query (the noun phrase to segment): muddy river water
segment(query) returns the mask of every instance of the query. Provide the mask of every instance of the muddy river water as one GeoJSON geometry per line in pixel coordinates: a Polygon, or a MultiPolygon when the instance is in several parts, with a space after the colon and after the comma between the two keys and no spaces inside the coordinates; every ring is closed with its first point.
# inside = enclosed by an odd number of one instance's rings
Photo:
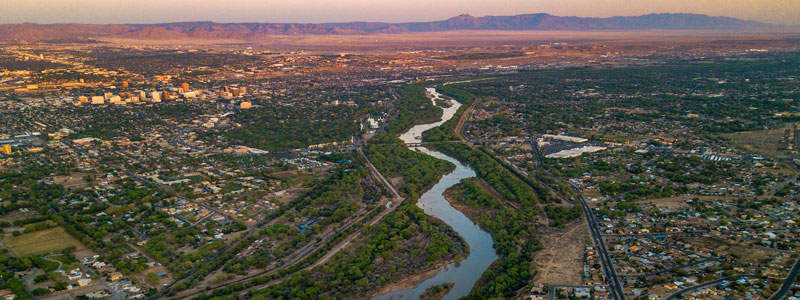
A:
{"type": "MultiPolygon", "coordinates": [[[[444,176],[429,190],[418,199],[417,205],[423,209],[425,213],[441,220],[452,227],[466,242],[469,246],[469,254],[465,259],[440,267],[435,276],[421,281],[412,289],[395,291],[372,298],[377,300],[394,299],[416,299],[430,287],[449,282],[454,283],[453,287],[443,299],[457,299],[467,295],[480,277],[497,257],[493,245],[493,240],[489,234],[467,218],[464,214],[452,207],[443,195],[446,189],[458,183],[463,179],[476,176],[475,171],[457,160],[442,153],[422,147],[415,147],[411,150],[417,150],[440,159],[453,163],[456,167],[454,171],[444,176]]],[[[461,105],[454,100],[446,100],[433,88],[426,88],[427,94],[431,101],[439,100],[450,101],[451,106],[444,109],[442,120],[434,123],[414,126],[399,137],[406,143],[417,143],[421,141],[421,133],[427,130],[439,126],[453,117],[461,105]]]]}

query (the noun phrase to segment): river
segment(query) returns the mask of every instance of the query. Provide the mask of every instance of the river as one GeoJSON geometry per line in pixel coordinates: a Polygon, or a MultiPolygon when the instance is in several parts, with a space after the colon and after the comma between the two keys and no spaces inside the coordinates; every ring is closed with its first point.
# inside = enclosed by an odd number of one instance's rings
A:
{"type": "MultiPolygon", "coordinates": [[[[378,300],[417,299],[428,287],[450,282],[454,283],[453,287],[443,299],[457,299],[467,295],[484,272],[497,258],[493,245],[492,237],[469,219],[464,214],[452,207],[443,194],[446,189],[458,183],[463,179],[476,176],[475,171],[457,160],[442,153],[422,147],[416,147],[411,150],[418,150],[431,156],[451,162],[456,166],[454,171],[444,176],[429,190],[418,199],[417,204],[425,213],[441,220],[450,226],[465,240],[469,247],[469,254],[465,259],[440,267],[437,274],[433,277],[421,282],[413,289],[395,291],[372,298],[378,300]]],[[[451,103],[450,107],[443,109],[442,121],[414,126],[399,137],[406,143],[415,143],[420,142],[422,132],[441,125],[453,117],[461,105],[457,102],[452,100],[444,100],[451,103]]],[[[443,100],[442,95],[436,92],[435,88],[426,88],[428,96],[434,104],[436,99],[443,100]]]]}

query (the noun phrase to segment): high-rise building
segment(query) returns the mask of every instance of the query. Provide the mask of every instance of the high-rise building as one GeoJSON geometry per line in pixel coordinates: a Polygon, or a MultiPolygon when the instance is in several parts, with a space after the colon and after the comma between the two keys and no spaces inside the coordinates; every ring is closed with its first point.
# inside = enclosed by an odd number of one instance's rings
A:
{"type": "Polygon", "coordinates": [[[122,83],[122,87],[124,88],[128,88],[129,86],[129,85],[128,81],[123,81],[122,83]]]}
{"type": "Polygon", "coordinates": [[[182,88],[184,93],[190,91],[190,87],[188,83],[184,82],[183,82],[181,86],[182,88]]]}
{"type": "Polygon", "coordinates": [[[151,93],[151,98],[153,102],[160,102],[161,100],[161,96],[160,92],[156,91],[155,91],[151,93]]]}
{"type": "Polygon", "coordinates": [[[92,96],[91,100],[91,104],[96,105],[100,105],[105,103],[105,99],[104,96],[92,96]]]}
{"type": "Polygon", "coordinates": [[[171,99],[170,95],[168,91],[163,91],[161,96],[162,100],[166,101],[171,99]]]}
{"type": "Polygon", "coordinates": [[[243,109],[248,109],[252,108],[252,106],[251,102],[245,101],[246,102],[241,102],[240,104],[240,108],[243,109]]]}

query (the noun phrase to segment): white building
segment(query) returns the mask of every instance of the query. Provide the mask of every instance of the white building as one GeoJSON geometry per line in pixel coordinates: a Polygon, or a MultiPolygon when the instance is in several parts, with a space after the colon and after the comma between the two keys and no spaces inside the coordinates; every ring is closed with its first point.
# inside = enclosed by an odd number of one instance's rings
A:
{"type": "Polygon", "coordinates": [[[161,100],[161,93],[157,92],[159,91],[155,91],[151,93],[151,98],[153,102],[160,102],[161,100]]]}

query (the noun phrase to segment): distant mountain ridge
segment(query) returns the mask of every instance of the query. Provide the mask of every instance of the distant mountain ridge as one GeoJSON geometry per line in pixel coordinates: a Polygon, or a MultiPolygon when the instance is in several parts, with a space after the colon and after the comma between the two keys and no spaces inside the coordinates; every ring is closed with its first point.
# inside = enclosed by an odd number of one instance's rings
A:
{"type": "Polygon", "coordinates": [[[638,30],[706,30],[739,31],[778,29],[786,27],[770,24],[727,17],[715,17],[701,14],[671,13],[603,18],[563,17],[543,13],[508,16],[492,16],[476,17],[464,14],[446,20],[427,22],[392,23],[374,22],[322,23],[238,23],[186,22],[151,24],[112,24],[104,25],[82,24],[37,24],[33,23],[11,24],[0,24],[0,41],[39,41],[82,38],[113,37],[148,40],[196,38],[205,39],[257,39],[275,35],[311,34],[322,35],[386,34],[416,32],[436,32],[460,30],[561,30],[569,31],[638,30]]]}

